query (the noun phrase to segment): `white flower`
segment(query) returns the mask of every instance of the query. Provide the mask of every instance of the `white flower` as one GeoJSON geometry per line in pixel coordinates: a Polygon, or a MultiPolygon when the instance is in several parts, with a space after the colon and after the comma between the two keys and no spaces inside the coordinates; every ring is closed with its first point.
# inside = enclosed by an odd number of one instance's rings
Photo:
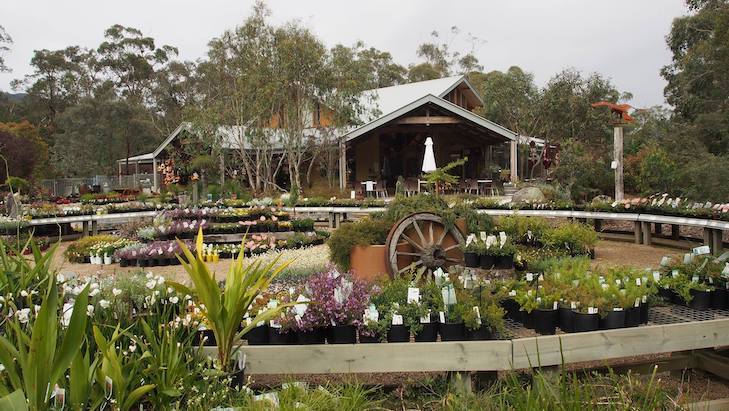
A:
{"type": "Polygon", "coordinates": [[[92,317],[94,313],[94,306],[92,305],[87,305],[87,315],[90,317],[92,317]]]}
{"type": "Polygon", "coordinates": [[[169,301],[173,304],[177,304],[179,300],[180,299],[176,296],[174,296],[169,299],[169,301]]]}
{"type": "Polygon", "coordinates": [[[71,301],[64,303],[62,310],[62,314],[61,323],[64,328],[67,327],[70,323],[71,318],[73,310],[74,302],[72,299],[71,301]]]}
{"type": "Polygon", "coordinates": [[[155,288],[156,284],[156,281],[152,280],[150,280],[150,281],[146,283],[146,287],[151,290],[155,288]]]}
{"type": "Polygon", "coordinates": [[[130,352],[135,352],[137,347],[136,346],[135,344],[131,344],[128,348],[130,352]]]}
{"type": "Polygon", "coordinates": [[[90,297],[94,297],[100,293],[100,290],[97,288],[90,290],[89,295],[90,297]]]}
{"type": "Polygon", "coordinates": [[[173,294],[174,289],[170,287],[167,287],[167,293],[171,294],[172,292],[173,294]]]}
{"type": "Polygon", "coordinates": [[[163,276],[159,276],[158,278],[157,276],[157,284],[161,285],[162,284],[165,282],[165,278],[163,276]]]}
{"type": "Polygon", "coordinates": [[[99,305],[103,308],[105,309],[109,308],[110,304],[111,303],[107,300],[103,299],[99,301],[99,305]]]}
{"type": "Polygon", "coordinates": [[[18,310],[16,313],[17,318],[21,324],[25,324],[28,323],[29,319],[30,309],[28,308],[23,308],[25,309],[18,310]]]}
{"type": "Polygon", "coordinates": [[[34,313],[37,315],[41,308],[41,306],[39,305],[34,305],[34,313]]]}
{"type": "Polygon", "coordinates": [[[22,298],[23,297],[28,297],[29,294],[28,293],[26,290],[21,290],[20,294],[22,298]]]}
{"type": "Polygon", "coordinates": [[[148,272],[146,275],[147,280],[148,279],[152,279],[154,276],[152,272],[148,272]]]}
{"type": "Polygon", "coordinates": [[[5,366],[2,364],[0,364],[0,372],[4,371],[5,370],[5,366]]]}
{"type": "Polygon", "coordinates": [[[59,273],[58,275],[57,273],[56,279],[58,283],[64,283],[65,281],[65,276],[63,274],[59,273]]]}
{"type": "Polygon", "coordinates": [[[112,292],[114,296],[119,296],[122,292],[122,290],[115,288],[114,289],[113,287],[112,292]]]}

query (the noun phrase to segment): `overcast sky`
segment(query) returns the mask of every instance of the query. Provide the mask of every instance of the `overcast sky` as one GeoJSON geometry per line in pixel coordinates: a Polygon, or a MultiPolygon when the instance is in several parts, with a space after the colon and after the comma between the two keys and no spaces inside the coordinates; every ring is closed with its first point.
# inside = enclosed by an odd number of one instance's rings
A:
{"type": "MultiPolygon", "coordinates": [[[[659,74],[660,67],[670,62],[670,54],[665,45],[665,38],[673,18],[687,13],[682,0],[624,0],[608,1],[564,0],[458,1],[404,0],[332,1],[318,0],[268,0],[275,23],[296,19],[314,31],[329,46],[339,43],[349,45],[358,40],[380,49],[390,51],[398,62],[404,65],[416,61],[415,50],[420,43],[429,40],[431,31],[437,30],[457,49],[469,51],[469,34],[486,41],[478,46],[475,53],[486,70],[504,70],[515,64],[533,73],[540,87],[552,76],[564,68],[573,67],[584,72],[599,72],[611,78],[618,88],[634,93],[633,105],[639,107],[662,104],[664,83],[659,74]],[[451,41],[450,26],[460,27],[461,34],[451,41]]],[[[14,39],[11,52],[6,55],[6,62],[14,72],[0,74],[0,90],[9,91],[11,79],[21,78],[30,71],[29,62],[35,49],[60,49],[70,45],[94,47],[100,43],[105,29],[114,24],[137,27],[160,44],[177,45],[182,59],[193,60],[205,56],[207,42],[227,29],[241,23],[250,12],[253,0],[130,0],[120,1],[98,0],[1,0],[0,5],[0,23],[14,39]]]]}

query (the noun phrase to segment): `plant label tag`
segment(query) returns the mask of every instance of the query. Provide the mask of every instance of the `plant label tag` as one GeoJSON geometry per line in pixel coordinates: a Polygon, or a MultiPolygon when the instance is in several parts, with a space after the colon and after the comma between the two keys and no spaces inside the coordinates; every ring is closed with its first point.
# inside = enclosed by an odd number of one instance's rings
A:
{"type": "Polygon", "coordinates": [[[476,321],[479,326],[480,324],[481,326],[482,322],[480,314],[480,311],[478,306],[475,306],[472,308],[476,317],[476,321]]]}
{"type": "Polygon", "coordinates": [[[619,279],[615,279],[615,281],[616,285],[620,286],[621,284],[621,280],[619,279]]]}
{"type": "Polygon", "coordinates": [[[725,277],[729,277],[729,263],[726,263],[726,264],[721,274],[725,277]]]}
{"type": "Polygon", "coordinates": [[[530,242],[532,240],[533,236],[532,232],[533,231],[529,230],[527,232],[527,238],[530,242]]]}
{"type": "Polygon", "coordinates": [[[642,279],[643,284],[647,284],[648,282],[648,278],[645,276],[643,276],[642,279]]]}
{"type": "Polygon", "coordinates": [[[721,256],[717,257],[717,262],[724,262],[729,261],[729,251],[725,251],[721,256]]]}
{"type": "Polygon", "coordinates": [[[409,287],[408,290],[407,299],[407,303],[419,303],[420,293],[418,288],[414,287],[409,287]]]}
{"type": "Polygon", "coordinates": [[[430,319],[430,310],[428,310],[428,313],[420,318],[420,323],[427,324],[431,322],[430,319]]]}
{"type": "Polygon", "coordinates": [[[607,290],[609,287],[609,285],[604,283],[602,283],[601,286],[603,290],[607,290]]]}
{"type": "Polygon", "coordinates": [[[517,295],[516,291],[512,289],[509,293],[509,296],[513,297],[517,295]]]}
{"type": "Polygon", "coordinates": [[[436,285],[441,286],[445,281],[445,275],[442,269],[443,268],[438,267],[433,273],[436,285]]]}
{"type": "Polygon", "coordinates": [[[692,262],[694,255],[691,253],[686,253],[685,255],[684,253],[683,263],[685,264],[689,264],[692,262]]]}
{"type": "Polygon", "coordinates": [[[711,253],[710,252],[710,248],[708,245],[704,245],[704,246],[697,247],[693,249],[693,254],[698,255],[702,255],[711,253]]]}
{"type": "Polygon", "coordinates": [[[636,286],[640,286],[642,285],[641,280],[641,278],[635,278],[635,280],[636,286]]]}
{"type": "Polygon", "coordinates": [[[616,170],[618,167],[618,162],[614,160],[611,163],[611,169],[616,170]]]}
{"type": "Polygon", "coordinates": [[[588,314],[596,314],[598,313],[598,309],[595,307],[589,307],[588,310],[588,314]]]}
{"type": "Polygon", "coordinates": [[[617,308],[613,308],[614,313],[615,312],[619,312],[624,310],[623,309],[619,307],[617,308]]]}
{"type": "Polygon", "coordinates": [[[356,197],[356,192],[355,190],[351,190],[350,193],[350,199],[354,200],[356,197]]]}
{"type": "Polygon", "coordinates": [[[599,284],[601,284],[605,283],[605,278],[603,276],[599,276],[598,279],[599,284]]]}
{"type": "Polygon", "coordinates": [[[660,265],[665,267],[669,265],[671,261],[671,258],[667,256],[663,256],[660,262],[660,265]]]}
{"type": "Polygon", "coordinates": [[[648,296],[644,295],[642,297],[642,303],[647,303],[647,297],[648,296]]]}
{"type": "Polygon", "coordinates": [[[555,301],[553,303],[553,310],[557,310],[558,308],[558,303],[559,302],[555,301]]]}
{"type": "Polygon", "coordinates": [[[634,303],[634,307],[636,307],[636,308],[640,306],[641,301],[640,297],[638,298],[636,298],[634,303]]]}
{"type": "Polygon", "coordinates": [[[577,305],[575,301],[572,301],[570,304],[570,308],[573,310],[577,308],[577,305]]]}
{"type": "Polygon", "coordinates": [[[655,270],[652,274],[655,282],[659,282],[660,280],[660,272],[656,271],[655,270]]]}
{"type": "Polygon", "coordinates": [[[481,241],[486,242],[488,237],[486,232],[482,231],[478,233],[479,234],[481,241]]]}
{"type": "Polygon", "coordinates": [[[674,278],[678,277],[679,273],[679,271],[675,269],[673,269],[671,274],[673,278],[674,278]]]}
{"type": "Polygon", "coordinates": [[[692,283],[698,283],[699,279],[699,277],[695,275],[691,277],[693,278],[691,279],[692,283]]]}
{"type": "Polygon", "coordinates": [[[395,313],[392,317],[392,325],[403,325],[403,319],[402,315],[396,314],[395,313]]]}
{"type": "Polygon", "coordinates": [[[476,240],[476,238],[475,234],[469,234],[467,238],[466,239],[466,246],[468,246],[476,240]]]}
{"type": "Polygon", "coordinates": [[[533,273],[528,272],[527,274],[526,272],[526,281],[528,282],[532,282],[533,280],[533,273]]]}
{"type": "Polygon", "coordinates": [[[445,313],[442,311],[440,311],[439,314],[440,323],[446,324],[445,317],[445,313]]]}
{"type": "Polygon", "coordinates": [[[708,277],[708,280],[710,284],[713,284],[714,283],[713,278],[714,277],[708,277]]]}
{"type": "Polygon", "coordinates": [[[544,280],[544,278],[543,274],[540,274],[538,278],[538,282],[539,280],[540,282],[544,280]]]}

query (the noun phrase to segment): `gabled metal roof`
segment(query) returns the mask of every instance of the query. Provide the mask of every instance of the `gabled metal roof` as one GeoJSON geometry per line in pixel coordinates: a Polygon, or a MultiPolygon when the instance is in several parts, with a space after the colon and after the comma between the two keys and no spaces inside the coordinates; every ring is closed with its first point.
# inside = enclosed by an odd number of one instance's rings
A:
{"type": "Polygon", "coordinates": [[[350,141],[406,114],[426,104],[430,103],[438,106],[452,113],[487,129],[502,136],[507,140],[515,140],[518,138],[516,133],[498,124],[490,121],[471,112],[440,97],[428,94],[397,109],[345,134],[346,141],[350,141]]]}

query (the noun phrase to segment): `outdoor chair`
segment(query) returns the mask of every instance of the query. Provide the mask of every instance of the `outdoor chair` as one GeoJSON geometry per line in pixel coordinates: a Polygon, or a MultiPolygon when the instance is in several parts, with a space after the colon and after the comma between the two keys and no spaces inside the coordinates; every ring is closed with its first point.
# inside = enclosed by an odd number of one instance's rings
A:
{"type": "Polygon", "coordinates": [[[481,191],[477,180],[473,179],[465,179],[463,182],[463,192],[467,194],[471,194],[480,195],[481,191]]]}
{"type": "Polygon", "coordinates": [[[386,183],[384,180],[379,180],[381,181],[377,181],[377,183],[375,187],[375,196],[379,198],[381,195],[383,198],[388,197],[388,193],[386,183]]]}
{"type": "Polygon", "coordinates": [[[406,178],[404,182],[405,193],[407,197],[408,196],[416,195],[419,191],[418,182],[417,178],[406,178]]]}

